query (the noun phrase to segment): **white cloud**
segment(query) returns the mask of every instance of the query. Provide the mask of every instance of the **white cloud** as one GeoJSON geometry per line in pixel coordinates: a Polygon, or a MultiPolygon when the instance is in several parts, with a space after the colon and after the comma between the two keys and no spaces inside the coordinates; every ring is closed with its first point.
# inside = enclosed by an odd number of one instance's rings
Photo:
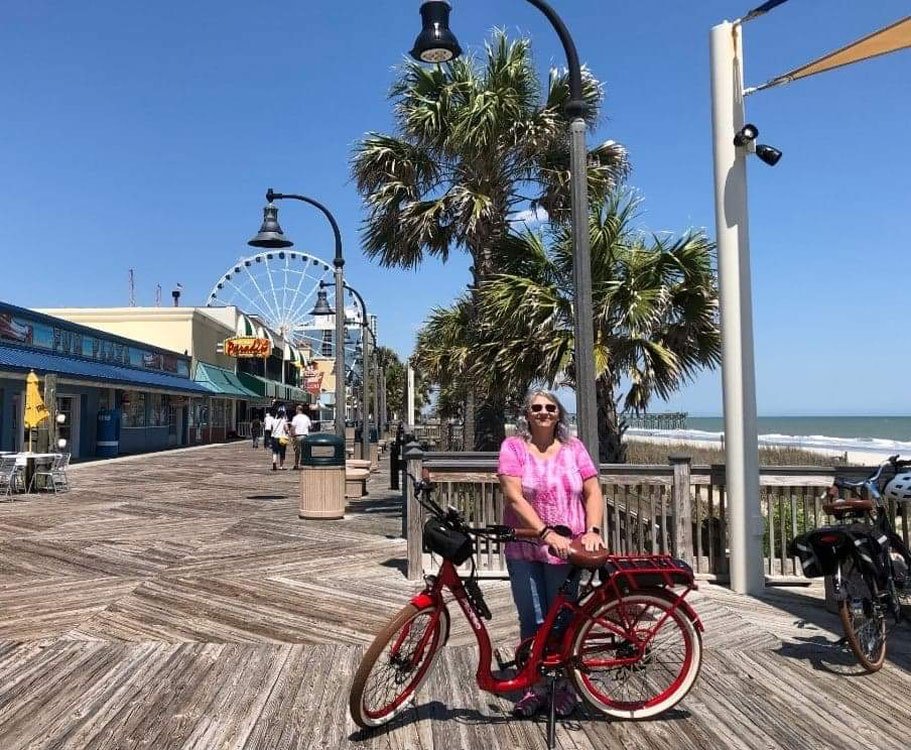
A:
{"type": "Polygon", "coordinates": [[[515,224],[521,223],[532,224],[542,223],[548,221],[549,216],[543,208],[539,207],[535,209],[528,209],[512,214],[509,218],[510,223],[515,224]]]}

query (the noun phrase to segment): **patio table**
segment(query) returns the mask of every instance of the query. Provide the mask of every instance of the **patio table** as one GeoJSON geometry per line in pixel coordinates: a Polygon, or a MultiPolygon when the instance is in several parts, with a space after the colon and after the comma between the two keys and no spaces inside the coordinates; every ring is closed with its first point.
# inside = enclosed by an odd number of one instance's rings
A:
{"type": "Polygon", "coordinates": [[[16,465],[24,467],[24,475],[25,491],[28,492],[28,489],[31,485],[31,480],[35,473],[36,467],[39,462],[45,463],[49,463],[59,455],[55,453],[43,453],[21,452],[16,454],[16,465]]]}

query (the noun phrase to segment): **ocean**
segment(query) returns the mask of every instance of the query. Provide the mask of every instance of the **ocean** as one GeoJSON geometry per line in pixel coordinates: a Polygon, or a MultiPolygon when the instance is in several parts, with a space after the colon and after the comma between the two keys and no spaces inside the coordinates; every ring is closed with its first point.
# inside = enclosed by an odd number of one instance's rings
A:
{"type": "MultiPolygon", "coordinates": [[[[834,452],[853,451],[862,451],[881,454],[885,457],[894,454],[911,455],[911,416],[790,416],[786,417],[758,417],[759,445],[789,446],[830,450],[834,452]]],[[[686,429],[676,430],[630,429],[627,434],[673,438],[690,441],[719,443],[724,429],[722,417],[688,417],[686,429]]]]}

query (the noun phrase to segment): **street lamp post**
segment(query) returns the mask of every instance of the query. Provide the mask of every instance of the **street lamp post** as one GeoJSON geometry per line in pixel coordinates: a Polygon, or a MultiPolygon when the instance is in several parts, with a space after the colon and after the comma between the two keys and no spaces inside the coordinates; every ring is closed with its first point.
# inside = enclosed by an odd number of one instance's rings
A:
{"type": "MultiPolygon", "coordinates": [[[[328,220],[333,230],[335,243],[334,274],[336,288],[343,288],[344,284],[343,271],[344,263],[341,234],[335,218],[325,206],[314,199],[302,195],[275,193],[270,187],[266,194],[267,205],[264,209],[264,217],[260,232],[247,243],[253,247],[270,248],[282,248],[294,245],[283,233],[277,219],[278,208],[274,205],[274,200],[292,199],[308,203],[322,212],[328,220]]],[[[344,439],[345,435],[345,419],[344,408],[345,398],[344,319],[344,311],[342,295],[337,294],[335,302],[335,431],[337,436],[344,439]]]]}
{"type": "MultiPolygon", "coordinates": [[[[376,348],[375,334],[370,328],[368,311],[365,301],[359,292],[345,282],[343,288],[353,294],[360,305],[364,363],[362,387],[362,421],[361,460],[370,460],[369,441],[371,427],[370,410],[370,379],[371,371],[376,372],[375,352],[376,348]],[[369,332],[370,340],[366,336],[369,332]]],[[[332,283],[320,281],[320,289],[330,286],[336,286],[336,300],[343,298],[343,294],[338,293],[338,287],[332,283]]],[[[376,410],[377,398],[376,384],[374,381],[374,410],[376,410]]]]}
{"type": "MultiPolygon", "coordinates": [[[[594,459],[599,456],[594,356],[594,338],[591,265],[588,220],[587,156],[585,115],[588,107],[583,98],[581,66],[575,45],[565,25],[551,6],[543,0],[526,0],[543,13],[557,33],[567,58],[570,94],[565,110],[570,119],[572,232],[573,246],[575,368],[578,436],[594,459]]],[[[409,54],[422,62],[443,63],[459,57],[462,50],[448,26],[450,7],[446,0],[429,0],[421,5],[422,30],[409,54]]]]}

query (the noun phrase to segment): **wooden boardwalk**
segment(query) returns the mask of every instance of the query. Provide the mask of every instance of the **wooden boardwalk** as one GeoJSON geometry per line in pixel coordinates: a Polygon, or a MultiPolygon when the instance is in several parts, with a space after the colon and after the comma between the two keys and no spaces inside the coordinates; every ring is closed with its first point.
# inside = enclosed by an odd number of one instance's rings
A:
{"type": "MultiPolygon", "coordinates": [[[[33,496],[0,505],[0,750],[86,748],[201,748],[469,750],[545,748],[543,723],[512,720],[509,701],[478,691],[473,680],[475,654],[465,622],[455,616],[453,636],[415,706],[390,729],[370,734],[357,732],[347,713],[347,695],[353,670],[372,635],[415,589],[404,578],[405,543],[400,537],[399,505],[383,473],[370,482],[371,496],[352,504],[343,521],[301,521],[296,517],[297,472],[269,472],[266,457],[245,443],[185,450],[74,467],[70,473],[75,490],[65,496],[33,496]]],[[[706,583],[692,601],[705,622],[706,659],[697,686],[678,708],[659,719],[629,724],[583,715],[558,727],[561,748],[899,748],[911,746],[911,627],[894,631],[887,666],[875,676],[861,675],[849,654],[830,644],[840,636],[838,620],[820,607],[820,587],[772,590],[761,600],[747,599],[706,583]]],[[[505,582],[483,582],[494,617],[494,640],[505,647],[515,643],[517,625],[505,582]]]]}

